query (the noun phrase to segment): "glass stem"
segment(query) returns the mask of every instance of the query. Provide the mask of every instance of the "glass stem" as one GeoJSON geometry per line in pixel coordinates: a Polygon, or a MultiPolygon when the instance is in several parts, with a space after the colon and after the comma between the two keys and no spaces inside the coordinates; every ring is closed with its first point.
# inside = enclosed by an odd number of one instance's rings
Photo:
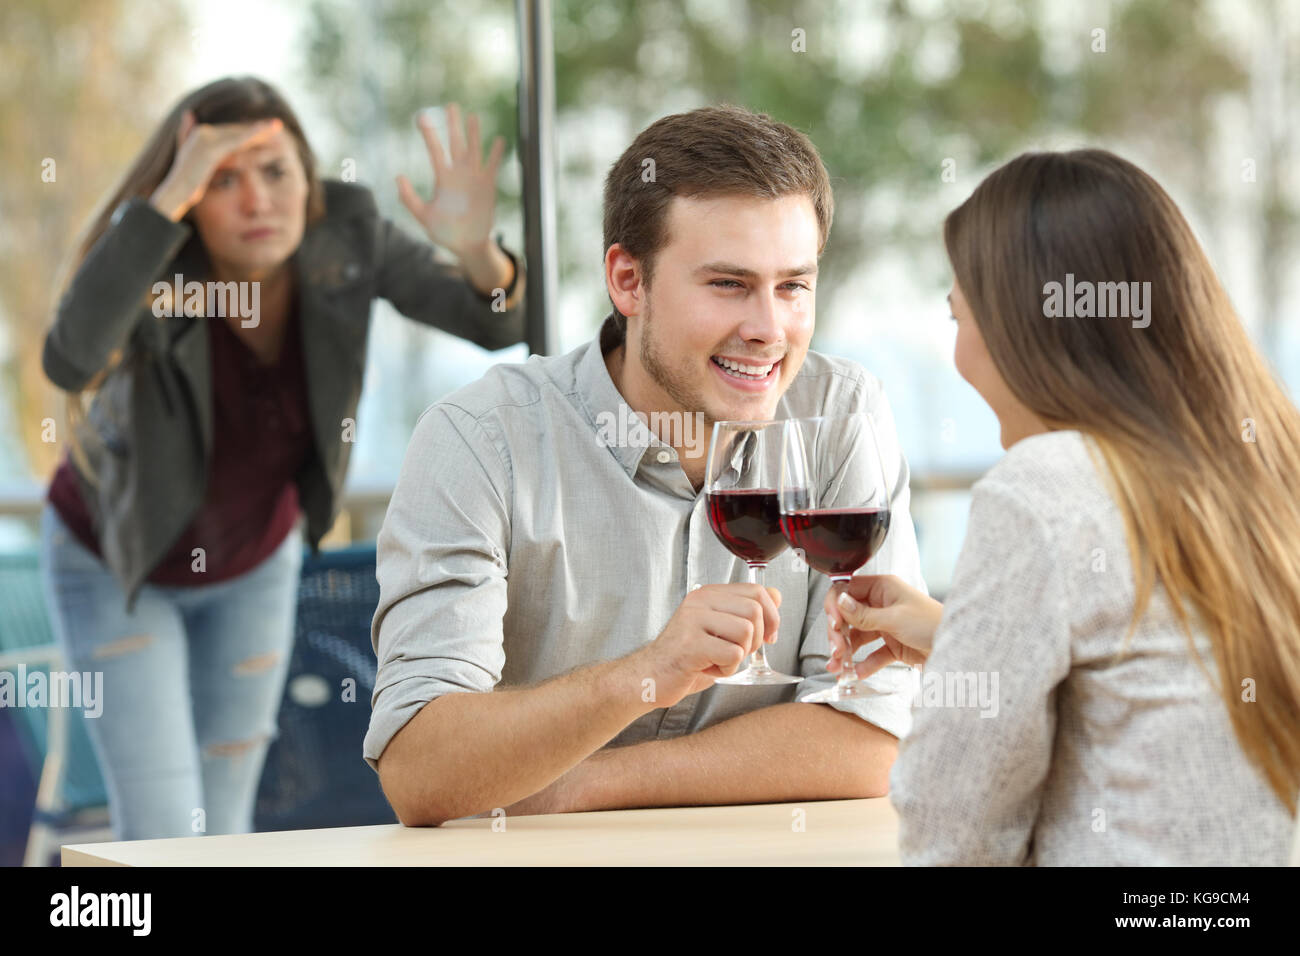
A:
{"type": "MultiPolygon", "coordinates": [[[[766,657],[766,641],[762,641],[758,646],[756,650],[750,657],[747,667],[765,671],[771,670],[766,657]]],[[[766,564],[748,564],[748,575],[750,583],[756,583],[764,587],[766,564]]]]}
{"type": "MultiPolygon", "coordinates": [[[[856,682],[856,673],[854,669],[852,657],[852,646],[846,646],[846,655],[841,661],[841,668],[837,680],[837,687],[844,688],[856,682]]],[[[848,583],[852,578],[849,576],[841,578],[832,577],[832,587],[837,583],[848,583]]],[[[828,613],[828,628],[830,625],[830,617],[828,613]]],[[[846,643],[848,645],[847,635],[844,635],[846,643]]]]}

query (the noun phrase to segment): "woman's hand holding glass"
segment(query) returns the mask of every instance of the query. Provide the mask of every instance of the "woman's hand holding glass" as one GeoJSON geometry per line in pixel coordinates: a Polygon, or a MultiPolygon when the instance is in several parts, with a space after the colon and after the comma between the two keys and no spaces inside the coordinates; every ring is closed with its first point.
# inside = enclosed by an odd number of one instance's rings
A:
{"type": "Polygon", "coordinates": [[[854,666],[857,678],[865,678],[896,660],[911,666],[923,666],[929,654],[944,609],[941,603],[909,585],[896,575],[863,575],[854,576],[849,582],[832,585],[825,600],[825,608],[830,620],[829,638],[832,652],[827,668],[834,673],[840,669],[847,641],[849,657],[861,647],[880,639],[885,643],[854,666]]]}

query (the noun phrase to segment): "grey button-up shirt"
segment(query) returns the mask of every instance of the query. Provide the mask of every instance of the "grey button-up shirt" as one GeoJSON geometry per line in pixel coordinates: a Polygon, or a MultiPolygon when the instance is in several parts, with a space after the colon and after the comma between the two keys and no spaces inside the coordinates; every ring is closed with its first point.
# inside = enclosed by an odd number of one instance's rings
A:
{"type": "MultiPolygon", "coordinates": [[[[381,593],[371,632],[378,668],[363,756],[373,769],[389,741],[426,703],[448,693],[488,692],[498,685],[534,684],[592,662],[623,657],[656,638],[690,590],[709,583],[746,581],[746,565],[723,547],[709,525],[705,495],[691,486],[671,445],[663,443],[630,412],[608,373],[603,356],[617,343],[608,319],[598,339],[560,357],[533,357],[523,364],[495,366],[479,381],[434,404],[418,419],[377,543],[377,575],[381,593]]],[[[825,668],[829,651],[823,602],[830,581],[786,551],[769,565],[765,582],[781,591],[779,640],[766,650],[772,667],[806,678],[799,684],[752,686],[717,685],[640,717],[613,739],[612,746],[683,735],[834,683],[825,668]]],[[[852,361],[811,352],[777,407],[777,419],[870,411],[877,431],[892,511],[886,543],[864,570],[895,574],[924,589],[909,505],[909,469],[899,447],[890,407],[880,382],[852,361]]],[[[871,678],[884,695],[833,705],[900,737],[911,727],[912,669],[895,663],[871,678]]],[[[852,505],[855,491],[847,482],[832,494],[830,504],[852,505]]]]}

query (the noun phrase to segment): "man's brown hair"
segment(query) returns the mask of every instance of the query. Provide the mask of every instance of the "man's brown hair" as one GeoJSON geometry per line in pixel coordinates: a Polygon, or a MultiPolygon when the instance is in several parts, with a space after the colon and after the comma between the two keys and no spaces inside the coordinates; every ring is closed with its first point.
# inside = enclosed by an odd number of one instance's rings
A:
{"type": "MultiPolygon", "coordinates": [[[[640,263],[645,284],[651,281],[655,254],[667,244],[666,226],[668,209],[674,196],[693,198],[733,195],[773,199],[805,193],[813,204],[819,227],[818,255],[825,246],[833,215],[833,199],[828,175],[815,147],[803,133],[770,117],[733,105],[705,107],[661,118],[643,130],[611,168],[604,184],[603,251],[617,242],[640,263]]],[[[621,335],[626,332],[626,318],[615,308],[612,313],[621,335]]]]}

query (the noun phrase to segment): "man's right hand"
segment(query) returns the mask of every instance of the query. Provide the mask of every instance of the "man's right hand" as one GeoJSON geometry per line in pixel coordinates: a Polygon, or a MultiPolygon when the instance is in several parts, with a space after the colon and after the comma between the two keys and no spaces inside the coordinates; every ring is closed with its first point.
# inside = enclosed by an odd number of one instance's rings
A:
{"type": "Polygon", "coordinates": [[[687,696],[712,686],[716,678],[734,674],[746,658],[765,640],[770,644],[778,636],[780,593],[775,589],[747,583],[728,583],[703,586],[690,592],[654,641],[623,659],[643,689],[646,678],[653,679],[654,707],[670,707],[687,696]]]}

